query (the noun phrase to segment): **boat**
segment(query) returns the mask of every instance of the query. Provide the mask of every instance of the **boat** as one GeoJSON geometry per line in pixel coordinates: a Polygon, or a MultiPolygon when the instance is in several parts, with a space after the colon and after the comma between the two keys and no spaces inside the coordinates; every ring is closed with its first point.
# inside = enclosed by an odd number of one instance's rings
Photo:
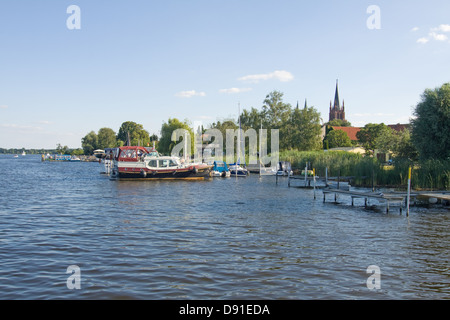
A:
{"type": "Polygon", "coordinates": [[[71,162],[81,162],[81,159],[79,157],[75,156],[70,156],[72,157],[68,160],[71,162]]]}
{"type": "Polygon", "coordinates": [[[242,131],[241,127],[240,112],[240,105],[239,108],[239,127],[237,143],[237,162],[229,165],[230,174],[231,176],[242,177],[246,177],[250,174],[245,164],[245,151],[243,155],[244,162],[244,166],[241,166],[240,160],[241,154],[241,150],[243,151],[245,150],[244,146],[242,146],[242,150],[241,148],[241,144],[245,143],[244,142],[242,138],[241,131],[242,131]]]}
{"type": "Polygon", "coordinates": [[[16,153],[16,155],[14,155],[14,158],[18,158],[19,157],[16,153]]]}
{"type": "Polygon", "coordinates": [[[26,154],[26,152],[24,150],[22,153],[22,156],[25,156],[26,154]]]}
{"type": "Polygon", "coordinates": [[[154,147],[149,149],[139,146],[125,146],[118,148],[113,158],[113,163],[110,175],[111,179],[152,180],[164,179],[167,180],[203,180],[209,178],[213,165],[209,165],[204,163],[184,163],[179,157],[173,156],[161,156],[154,147]]]}
{"type": "Polygon", "coordinates": [[[284,176],[293,175],[293,171],[291,167],[291,163],[289,162],[283,161],[279,161],[277,166],[277,170],[276,174],[279,176],[284,176]]]}
{"type": "Polygon", "coordinates": [[[230,175],[232,176],[243,177],[247,177],[249,174],[248,169],[245,167],[240,166],[240,164],[239,163],[229,164],[230,175]]]}
{"type": "Polygon", "coordinates": [[[230,177],[231,175],[231,173],[225,161],[214,161],[213,163],[213,167],[211,173],[212,176],[215,177],[230,177]]]}

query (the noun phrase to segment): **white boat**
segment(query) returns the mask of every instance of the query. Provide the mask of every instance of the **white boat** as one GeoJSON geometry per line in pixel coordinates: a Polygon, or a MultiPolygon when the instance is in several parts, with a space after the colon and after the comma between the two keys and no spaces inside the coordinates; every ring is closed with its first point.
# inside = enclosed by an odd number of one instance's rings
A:
{"type": "Polygon", "coordinates": [[[279,161],[277,167],[277,173],[275,173],[279,176],[286,176],[293,175],[293,171],[291,167],[291,163],[289,162],[283,161],[279,161]]]}
{"type": "Polygon", "coordinates": [[[230,171],[226,163],[222,161],[214,161],[213,163],[213,167],[211,172],[211,176],[216,177],[230,177],[231,175],[230,171]]]}
{"type": "Polygon", "coordinates": [[[246,177],[248,176],[248,172],[247,168],[243,167],[238,164],[230,164],[229,167],[230,175],[231,177],[235,176],[240,177],[246,177]]]}
{"type": "Polygon", "coordinates": [[[16,155],[14,155],[14,158],[18,158],[19,157],[16,153],[16,155]]]}
{"type": "Polygon", "coordinates": [[[22,156],[25,156],[26,154],[26,152],[24,150],[22,153],[22,156]]]}
{"type": "MultiPolygon", "coordinates": [[[[245,162],[245,151],[243,155],[244,162],[244,166],[241,166],[240,158],[241,156],[241,146],[244,142],[242,139],[241,131],[240,110],[240,105],[239,108],[239,127],[237,143],[237,162],[229,165],[230,175],[232,178],[233,176],[240,177],[246,177],[250,174],[246,167],[245,162]]],[[[242,150],[246,150],[245,149],[242,145],[242,150]]]]}
{"type": "Polygon", "coordinates": [[[111,178],[145,180],[155,180],[159,179],[174,180],[182,179],[187,180],[203,180],[209,178],[213,165],[189,163],[183,163],[179,157],[169,156],[161,156],[153,147],[150,151],[143,147],[137,146],[125,146],[118,148],[118,153],[114,155],[113,161],[113,165],[111,169],[111,178]]]}

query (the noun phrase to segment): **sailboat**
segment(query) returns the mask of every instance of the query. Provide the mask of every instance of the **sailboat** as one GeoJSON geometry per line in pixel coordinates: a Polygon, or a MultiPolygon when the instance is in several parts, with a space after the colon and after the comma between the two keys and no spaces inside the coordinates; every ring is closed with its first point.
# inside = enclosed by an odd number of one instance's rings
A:
{"type": "Polygon", "coordinates": [[[26,154],[26,152],[24,150],[22,153],[22,156],[25,156],[26,154]]]}
{"type": "Polygon", "coordinates": [[[230,164],[229,166],[230,174],[231,176],[242,177],[247,177],[248,175],[248,171],[245,164],[245,151],[244,154],[244,164],[243,168],[240,164],[241,148],[241,142],[242,144],[241,137],[241,131],[240,110],[240,105],[239,108],[239,121],[238,142],[238,149],[237,162],[234,164],[230,164]]]}

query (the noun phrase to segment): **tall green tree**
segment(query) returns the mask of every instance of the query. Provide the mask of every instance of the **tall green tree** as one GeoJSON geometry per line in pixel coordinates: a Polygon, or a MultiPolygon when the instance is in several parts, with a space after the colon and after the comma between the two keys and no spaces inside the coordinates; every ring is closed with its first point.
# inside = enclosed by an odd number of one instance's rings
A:
{"type": "Polygon", "coordinates": [[[414,113],[416,118],[411,121],[412,127],[412,140],[419,152],[420,158],[424,160],[429,159],[450,159],[450,83],[446,83],[439,88],[433,90],[428,89],[423,93],[421,101],[416,107],[414,113]]]}
{"type": "Polygon", "coordinates": [[[320,136],[321,131],[320,114],[314,107],[307,107],[305,104],[305,107],[301,109],[297,106],[291,113],[290,117],[283,129],[284,133],[282,136],[280,133],[280,149],[295,149],[301,151],[318,150],[322,149],[322,142],[320,136]]]}
{"type": "Polygon", "coordinates": [[[117,135],[117,139],[120,144],[126,145],[128,141],[128,137],[129,135],[131,145],[138,145],[145,146],[150,145],[150,136],[148,132],[144,129],[142,124],[140,124],[130,121],[122,123],[122,124],[117,135]]]}
{"type": "Polygon", "coordinates": [[[249,112],[245,109],[241,112],[240,119],[241,123],[241,127],[244,131],[249,129],[253,129],[257,130],[261,127],[262,121],[262,114],[257,109],[252,107],[249,112]]]}
{"type": "Polygon", "coordinates": [[[97,134],[93,131],[90,131],[86,136],[82,138],[82,147],[85,154],[86,155],[92,155],[93,151],[97,149],[98,147],[98,138],[97,134]]]}
{"type": "Polygon", "coordinates": [[[97,146],[99,149],[112,148],[116,147],[117,145],[116,133],[112,129],[108,128],[101,128],[98,132],[97,137],[98,135],[98,146],[97,146]]]}
{"type": "Polygon", "coordinates": [[[371,155],[375,154],[375,151],[381,147],[377,144],[377,140],[380,135],[384,134],[391,129],[383,123],[379,124],[369,123],[364,126],[357,134],[357,138],[362,145],[366,152],[366,154],[371,155]]]}
{"type": "Polygon", "coordinates": [[[288,123],[288,122],[292,108],[291,105],[283,102],[283,98],[284,94],[278,91],[273,91],[268,94],[263,102],[263,108],[262,106],[261,116],[263,121],[263,125],[268,129],[279,129],[288,123]]]}
{"type": "Polygon", "coordinates": [[[194,133],[188,121],[186,120],[183,122],[175,118],[169,118],[168,122],[163,124],[161,130],[161,136],[158,145],[158,152],[165,154],[170,154],[174,146],[180,142],[176,141],[172,141],[172,134],[174,130],[181,129],[186,129],[190,133],[191,143],[191,152],[193,152],[194,144],[194,133]]]}

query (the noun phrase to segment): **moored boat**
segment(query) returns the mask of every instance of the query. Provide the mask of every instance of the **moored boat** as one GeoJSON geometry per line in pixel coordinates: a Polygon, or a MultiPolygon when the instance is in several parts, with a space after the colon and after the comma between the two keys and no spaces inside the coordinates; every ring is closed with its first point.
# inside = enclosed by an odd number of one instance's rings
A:
{"type": "Polygon", "coordinates": [[[118,152],[113,159],[113,166],[111,172],[111,178],[127,179],[146,180],[159,179],[176,180],[180,179],[187,180],[202,180],[209,178],[213,165],[209,165],[202,163],[183,163],[179,157],[169,156],[162,156],[157,152],[155,148],[148,149],[140,146],[126,146],[118,148],[118,152]]]}
{"type": "Polygon", "coordinates": [[[238,164],[230,164],[229,168],[231,177],[232,176],[243,177],[247,177],[249,174],[247,168],[243,167],[238,164]]]}
{"type": "Polygon", "coordinates": [[[279,161],[277,167],[277,173],[275,173],[279,176],[286,176],[293,175],[293,171],[290,162],[283,161],[279,161]]]}
{"type": "Polygon", "coordinates": [[[212,171],[212,176],[215,177],[230,177],[231,174],[226,162],[222,161],[214,161],[212,171]]]}

